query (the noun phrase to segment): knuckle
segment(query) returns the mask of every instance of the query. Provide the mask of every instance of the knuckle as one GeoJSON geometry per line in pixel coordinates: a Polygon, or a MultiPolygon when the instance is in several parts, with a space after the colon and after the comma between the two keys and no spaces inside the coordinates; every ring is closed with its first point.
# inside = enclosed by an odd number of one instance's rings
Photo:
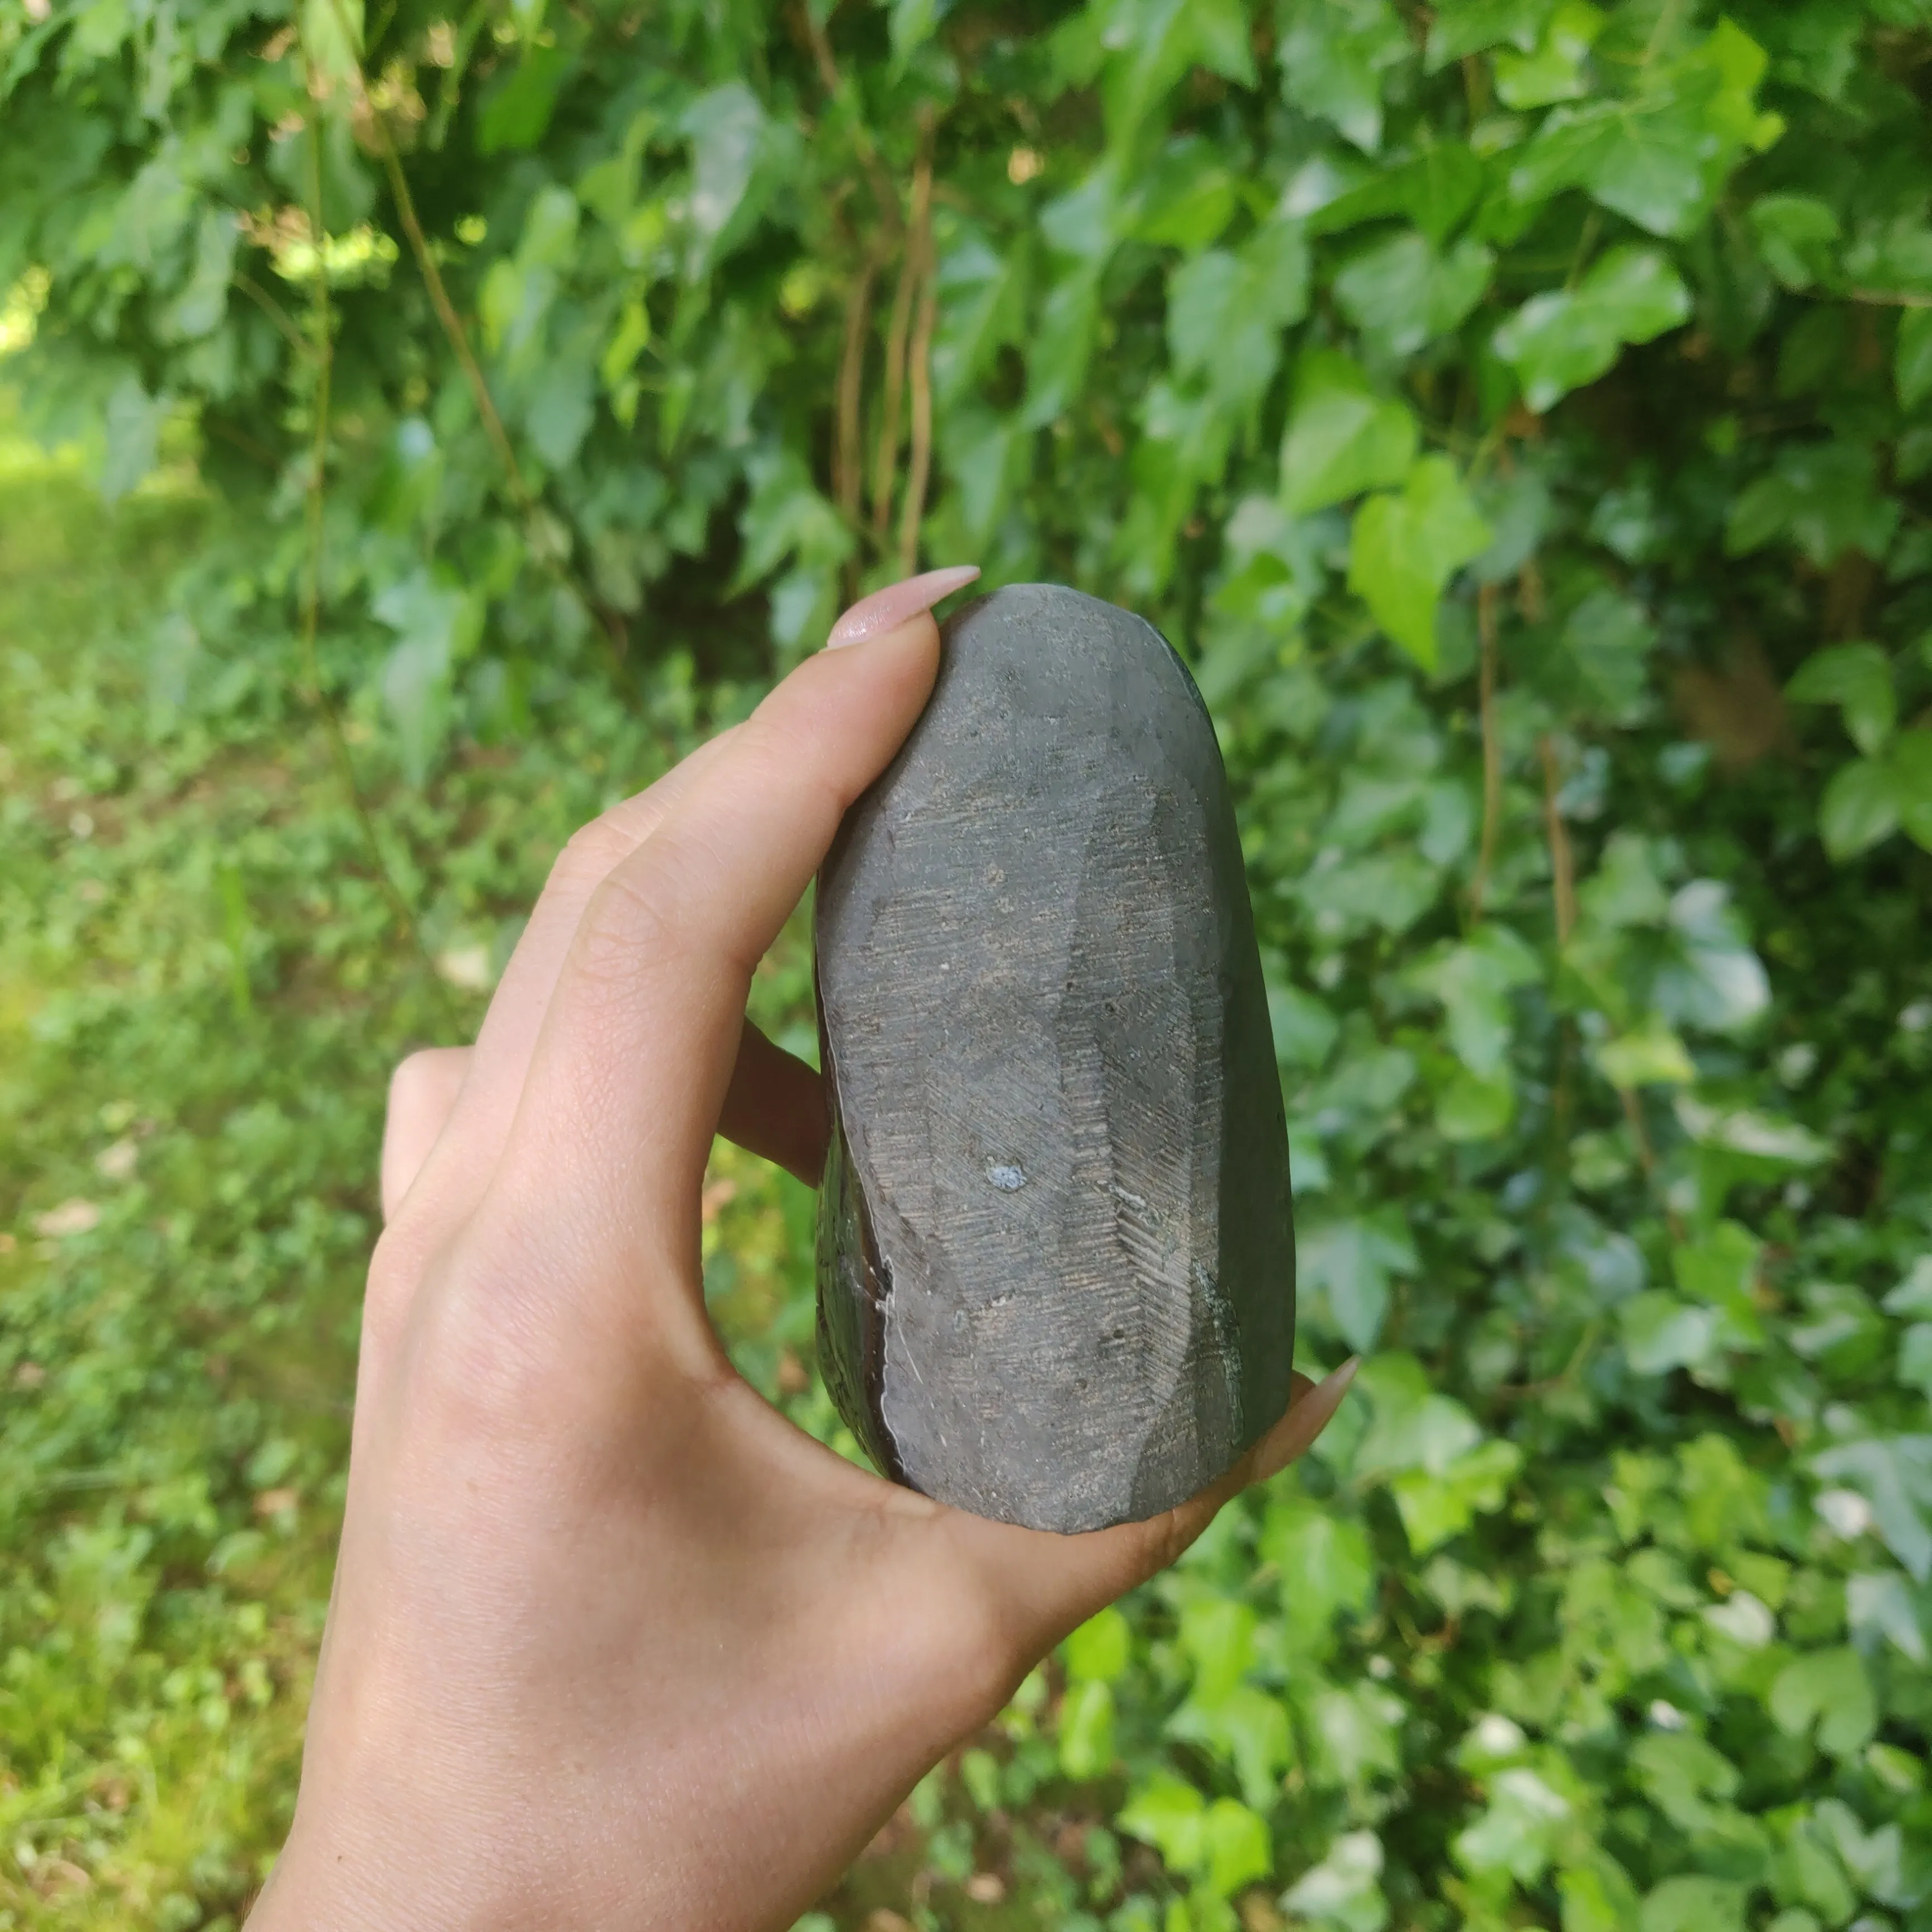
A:
{"type": "Polygon", "coordinates": [[[635,848],[640,840],[636,832],[626,830],[614,814],[607,814],[579,827],[566,841],[551,869],[550,887],[589,887],[609,874],[635,848]]]}
{"type": "Polygon", "coordinates": [[[649,868],[620,867],[607,874],[592,896],[576,936],[575,947],[578,972],[592,985],[628,990],[663,962],[679,954],[686,940],[674,892],[668,888],[662,866],[649,868]]]}

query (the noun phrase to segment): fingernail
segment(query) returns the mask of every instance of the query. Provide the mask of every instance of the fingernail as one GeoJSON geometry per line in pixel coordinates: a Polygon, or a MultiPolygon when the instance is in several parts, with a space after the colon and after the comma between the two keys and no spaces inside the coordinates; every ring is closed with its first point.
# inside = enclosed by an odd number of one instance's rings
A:
{"type": "Polygon", "coordinates": [[[894,629],[925,611],[980,575],[980,566],[966,566],[934,569],[887,586],[859,601],[840,616],[827,639],[827,650],[855,644],[894,629]]]}
{"type": "Polygon", "coordinates": [[[1349,1358],[1309,1391],[1289,1412],[1296,1420],[1256,1471],[1256,1480],[1265,1480],[1301,1456],[1318,1439],[1341,1402],[1360,1366],[1361,1358],[1358,1354],[1349,1358]]]}

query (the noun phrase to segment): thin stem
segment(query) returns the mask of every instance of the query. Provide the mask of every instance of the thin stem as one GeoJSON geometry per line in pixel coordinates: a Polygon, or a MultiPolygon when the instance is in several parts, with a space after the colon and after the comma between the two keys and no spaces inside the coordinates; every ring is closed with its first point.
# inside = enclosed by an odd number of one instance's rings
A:
{"type": "Polygon", "coordinates": [[[1561,775],[1556,746],[1552,734],[1544,734],[1539,740],[1539,752],[1544,771],[1545,829],[1551,858],[1556,931],[1559,946],[1566,945],[1576,923],[1576,908],[1573,850],[1558,806],[1561,775]]]}
{"type": "MultiPolygon", "coordinates": [[[[871,315],[872,295],[880,263],[880,250],[876,248],[865,259],[848,296],[836,395],[836,436],[833,464],[834,491],[840,512],[848,527],[857,527],[863,488],[863,464],[860,447],[860,409],[866,336],[871,315]]],[[[856,591],[856,581],[848,581],[848,592],[856,591]]],[[[856,563],[848,566],[848,578],[856,570],[856,563]]]]}
{"type": "MultiPolygon", "coordinates": [[[[312,345],[304,340],[297,325],[274,298],[245,274],[237,273],[233,278],[235,286],[257,304],[298,355],[305,357],[312,354],[312,345]]],[[[319,253],[316,262],[318,275],[322,272],[322,261],[319,253]]]]}
{"type": "Polygon", "coordinates": [[[344,0],[331,0],[345,44],[356,62],[353,78],[408,241],[442,327],[464,370],[480,415],[519,505],[527,512],[535,505],[462,322],[452,304],[422,227],[399,157],[382,111],[370,98],[358,48],[359,38],[349,18],[344,0]]]}
{"type": "Polygon", "coordinates": [[[1487,883],[1492,871],[1498,834],[1502,802],[1502,758],[1496,703],[1498,675],[1496,586],[1485,582],[1478,590],[1478,613],[1480,652],[1479,664],[1479,712],[1483,751],[1483,817],[1478,866],[1471,892],[1471,922],[1472,926],[1480,921],[1487,883]]]}
{"type": "Polygon", "coordinates": [[[915,177],[913,197],[915,225],[912,246],[919,256],[920,284],[909,359],[912,421],[910,452],[899,531],[899,559],[902,572],[909,576],[916,567],[920,534],[929,478],[932,434],[931,350],[937,312],[937,267],[932,229],[932,167],[928,130],[915,177]]]}
{"type": "MultiPolygon", "coordinates": [[[[882,217],[889,230],[897,229],[899,214],[896,194],[862,118],[854,111],[852,115],[852,136],[882,217]]],[[[846,85],[838,68],[823,26],[814,17],[810,5],[801,5],[796,10],[802,20],[822,86],[835,104],[843,102],[846,85]]]]}
{"type": "Polygon", "coordinates": [[[872,524],[875,540],[882,548],[890,524],[893,481],[896,471],[909,322],[918,269],[915,245],[910,236],[904,248],[887,329],[884,401],[874,468],[872,524]]]}
{"type": "Polygon", "coordinates": [[[1932,293],[1853,289],[1846,292],[1850,300],[1866,304],[1918,309],[1932,308],[1932,293]]]}

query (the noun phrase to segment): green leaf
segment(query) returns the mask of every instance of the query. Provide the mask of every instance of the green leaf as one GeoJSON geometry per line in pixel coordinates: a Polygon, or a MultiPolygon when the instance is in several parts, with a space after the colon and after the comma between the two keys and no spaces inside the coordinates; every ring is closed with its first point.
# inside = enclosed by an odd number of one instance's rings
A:
{"type": "Polygon", "coordinates": [[[1641,1910],[1638,1932],[1746,1932],[1745,1906],[1750,1888],[1744,1882],[1688,1874],[1666,1880],[1645,1896],[1641,1910]]]}
{"type": "Polygon", "coordinates": [[[1874,754],[1890,735],[1898,715],[1892,663],[1886,653],[1873,644],[1855,643],[1828,647],[1808,657],[1785,688],[1787,698],[1796,703],[1828,703],[1840,707],[1847,731],[1862,752],[1874,754]]]}
{"type": "Polygon", "coordinates": [[[1445,457],[1429,456],[1414,464],[1401,494],[1373,496],[1358,510],[1352,534],[1348,586],[1363,598],[1385,632],[1426,670],[1436,663],[1436,611],[1440,594],[1456,570],[1484,550],[1492,536],[1452,462],[1445,457]]]}
{"type": "Polygon", "coordinates": [[[1526,54],[1537,47],[1550,10],[1550,0],[1444,0],[1430,23],[1426,50],[1427,67],[1432,73],[1465,56],[1505,44],[1526,54]]]}
{"type": "Polygon", "coordinates": [[[1380,1932],[1388,1922],[1388,1909],[1379,1882],[1384,1858],[1380,1840],[1372,1830],[1358,1830],[1339,1837],[1320,1862],[1312,1867],[1282,1897],[1284,1909],[1318,1924],[1339,1928],[1339,1932],[1380,1932]]]}
{"type": "Polygon", "coordinates": [[[688,220],[700,266],[713,260],[721,242],[742,207],[758,169],[766,130],[766,115],[757,98],[743,82],[734,80],[700,96],[686,109],[677,126],[691,144],[692,168],[688,220]]]}
{"type": "Polygon", "coordinates": [[[1879,1534],[1906,1569],[1922,1584],[1932,1576],[1932,1434],[1869,1438],[1831,1448],[1812,1458],[1813,1471],[1827,1480],[1847,1484],[1869,1499],[1879,1534]]]}
{"type": "Polygon", "coordinates": [[[1418,989],[1440,1000],[1445,1009],[1448,1043],[1466,1068],[1480,1079],[1492,1078],[1504,1069],[1511,1036],[1510,994],[1541,976],[1535,954],[1512,929],[1493,922],[1482,926],[1469,941],[1445,949],[1409,970],[1407,978],[1418,989]]]}
{"type": "Polygon", "coordinates": [[[1303,356],[1298,367],[1293,401],[1281,451],[1282,500],[1291,512],[1303,514],[1375,488],[1399,482],[1408,473],[1414,457],[1418,436],[1413,416],[1401,401],[1378,394],[1358,366],[1334,351],[1317,350],[1303,356]]]}
{"type": "Polygon", "coordinates": [[[1131,238],[1157,245],[1172,245],[1190,254],[1213,242],[1227,226],[1236,206],[1236,182],[1214,145],[1196,134],[1170,142],[1138,184],[1124,222],[1124,232],[1131,238]]]}
{"type": "MultiPolygon", "coordinates": [[[[577,65],[575,53],[560,44],[526,44],[520,58],[487,89],[478,111],[476,144],[481,154],[526,151],[536,147],[547,132],[562,88],[577,65]]],[[[334,0],[309,0],[309,4],[333,5],[334,0]]]]}
{"type": "Polygon", "coordinates": [[[1890,836],[1899,825],[1898,800],[1891,770],[1882,760],[1862,757],[1839,769],[1827,786],[1820,809],[1820,831],[1826,850],[1833,859],[1841,862],[1856,856],[1890,836]]]}
{"type": "Polygon", "coordinates": [[[1562,0],[1546,20],[1540,38],[1532,50],[1500,49],[1492,58],[1496,94],[1505,106],[1521,111],[1578,98],[1590,91],[1583,64],[1609,16],[1586,0],[1562,0]]]}
{"type": "Polygon", "coordinates": [[[1064,1640],[1063,1654],[1070,1678],[1074,1682],[1112,1682],[1127,1668],[1131,1652],[1131,1629],[1119,1610],[1108,1606],[1079,1627],[1064,1640]]]}
{"type": "Polygon", "coordinates": [[[1749,484],[1734,500],[1726,528],[1724,548],[1730,556],[1746,555],[1779,536],[1788,536],[1820,569],[1829,567],[1845,550],[1855,549],[1874,557],[1883,555],[1899,519],[1900,505],[1880,489],[1876,453],[1870,443],[1846,437],[1822,442],[1785,443],[1778,451],[1771,471],[1749,484]]]}
{"type": "Polygon", "coordinates": [[[1402,358],[1459,326],[1480,300],[1488,285],[1494,259],[1487,248],[1467,238],[1439,256],[1420,232],[1391,236],[1355,255],[1336,275],[1332,286],[1337,303],[1355,324],[1371,352],[1387,358],[1402,358]]]}
{"type": "Polygon", "coordinates": [[[1331,122],[1356,148],[1371,154],[1379,148],[1382,129],[1382,75],[1410,53],[1410,45],[1400,16],[1388,0],[1282,0],[1277,52],[1285,92],[1307,113],[1331,122]]]}
{"type": "Polygon", "coordinates": [[[1452,1462],[1439,1474],[1412,1471],[1395,1477],[1390,1486],[1412,1554],[1419,1558],[1468,1528],[1478,1514],[1492,1513],[1504,1506],[1510,1484],[1522,1469],[1522,1454],[1514,1443],[1492,1438],[1452,1462]]]}
{"type": "Polygon", "coordinates": [[[1571,1804],[1532,1768],[1520,1765],[1501,1770],[1490,1781],[1488,1806],[1483,1815],[1454,1838],[1451,1850],[1458,1863],[1473,1874],[1506,1874],[1522,1884],[1533,1884],[1549,1866],[1556,1836],[1571,1814],[1571,1804]]]}
{"type": "Polygon", "coordinates": [[[1554,110],[1520,154],[1510,177],[1510,194],[1520,204],[1538,203],[1566,188],[1581,187],[1602,206],[1659,237],[1683,236],[1706,212],[1729,169],[1745,149],[1766,146],[1778,137],[1782,123],[1756,110],[1753,98],[1766,61],[1762,49],[1726,19],[1694,50],[1672,65],[1647,64],[1635,94],[1554,110]]]}
{"type": "MultiPolygon", "coordinates": [[[[299,11],[300,44],[308,64],[322,82],[325,99],[340,94],[345,98],[358,71],[364,32],[364,0],[302,0],[299,11]]],[[[124,22],[127,14],[116,0],[103,7],[98,1],[83,16],[84,28],[90,18],[103,21],[117,10],[124,22]]],[[[98,26],[92,28],[95,40],[89,51],[105,52],[106,30],[98,26]]],[[[113,32],[112,43],[118,45],[121,32],[113,32]]]]}
{"type": "Polygon", "coordinates": [[[1169,1868],[1184,1876],[1196,1873],[1207,1860],[1206,1802],[1198,1791],[1164,1771],[1156,1771],[1132,1792],[1115,1820],[1120,1831],[1154,1846],[1169,1868]]]}
{"type": "Polygon", "coordinates": [[[149,395],[135,376],[125,375],[109,394],[104,413],[105,452],[98,486],[103,500],[111,503],[128,494],[153,469],[158,457],[160,430],[170,406],[165,395],[149,395]]]}
{"type": "Polygon", "coordinates": [[[159,328],[164,338],[185,341],[206,337],[214,330],[225,316],[240,231],[233,212],[224,208],[206,207],[198,220],[193,263],[188,279],[160,318],[159,328]]]}
{"type": "Polygon", "coordinates": [[[1895,382],[1900,408],[1910,410],[1932,393],[1932,308],[1918,308],[1906,310],[1900,316],[1894,353],[1895,382]]]}
{"type": "Polygon", "coordinates": [[[1808,1736],[1815,1730],[1819,1748],[1840,1761],[1854,1756],[1876,1732],[1879,1718],[1874,1692],[1862,1657],[1848,1646],[1799,1656],[1786,1666],[1772,1684],[1766,1708],[1778,1727],[1794,1736],[1808,1736]]]}
{"type": "Polygon", "coordinates": [[[1837,215],[1828,202],[1814,196],[1792,194],[1763,196],[1752,203],[1748,213],[1750,226],[1772,273],[1786,288],[1802,291],[1812,286],[1832,274],[1831,244],[1840,238],[1842,232],[1837,215]]]}
{"type": "Polygon", "coordinates": [[[1602,1042],[1595,1050],[1594,1058],[1604,1077],[1618,1090],[1630,1090],[1645,1085],[1685,1084],[1695,1078],[1695,1069],[1680,1039],[1659,1016],[1648,1016],[1635,1028],[1602,1042]]]}
{"type": "Polygon", "coordinates": [[[1660,1291],[1645,1291],[1622,1305],[1618,1314],[1625,1357],[1634,1372],[1640,1375],[1660,1375],[1678,1367],[1696,1367],[1709,1360],[1717,1346],[1718,1318],[1714,1310],[1693,1306],[1660,1291]]]}
{"type": "Polygon", "coordinates": [[[1390,1277],[1412,1271],[1418,1264],[1413,1246],[1399,1219],[1386,1212],[1371,1220],[1320,1222],[1299,1234],[1298,1263],[1300,1282],[1308,1292],[1325,1296],[1328,1311],[1335,1330],[1352,1349],[1360,1353],[1373,1347],[1388,1307],[1390,1277]]]}
{"type": "Polygon", "coordinates": [[[1684,320],[1690,313],[1690,296],[1676,268],[1657,250],[1627,246],[1612,249],[1598,261],[1576,288],[1535,296],[1498,328],[1493,340],[1496,354],[1516,368],[1529,406],[1541,412],[1570,391],[1594,380],[1612,367],[1624,344],[1647,341],[1684,320]]]}
{"type": "Polygon", "coordinates": [[[1090,1780],[1105,1775],[1112,1767],[1115,1758],[1114,1697],[1108,1682],[1090,1679],[1074,1683],[1062,1703],[1058,1720],[1058,1744],[1059,1767],[1064,1775],[1076,1780],[1090,1780]]]}
{"type": "Polygon", "coordinates": [[[1268,1877],[1273,1867],[1272,1852],[1266,1822],[1253,1810],[1233,1798],[1220,1798],[1209,1807],[1205,1821],[1207,1867],[1204,1876],[1208,1890],[1216,1898],[1228,1898],[1244,1886],[1268,1877]]]}
{"type": "Polygon", "coordinates": [[[1279,364],[1283,330],[1306,311],[1308,256],[1299,226],[1276,221],[1264,226],[1237,252],[1209,249],[1178,268],[1170,284],[1167,330],[1175,368],[1184,375],[1205,373],[1214,394],[1232,406],[1250,405],[1264,392],[1279,364]]]}
{"type": "Polygon", "coordinates": [[[1028,388],[1021,420],[1029,428],[1040,428],[1061,415],[1077,395],[1086,377],[1098,316],[1098,278],[1094,268],[1083,265],[1061,280],[1050,292],[1030,345],[1028,361],[1028,388]]]}

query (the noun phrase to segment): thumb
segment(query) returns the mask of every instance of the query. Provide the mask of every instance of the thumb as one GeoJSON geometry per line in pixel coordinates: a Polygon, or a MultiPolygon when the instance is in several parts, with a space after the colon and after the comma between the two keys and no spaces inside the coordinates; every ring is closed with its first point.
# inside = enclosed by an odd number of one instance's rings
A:
{"type": "Polygon", "coordinates": [[[1062,1636],[1128,1590],[1171,1564],[1199,1537],[1223,1505],[1244,1488],[1280,1472],[1310,1448],[1337,1411],[1360,1366],[1360,1357],[1352,1357],[1318,1384],[1298,1372],[1286,1413],[1220,1479],[1188,1502],[1154,1518],[1071,1537],[1018,1528],[958,1514],[961,1533],[972,1543],[991,1597],[1004,1606],[1004,1626],[1022,1639],[1029,1665],[1062,1636]]]}

